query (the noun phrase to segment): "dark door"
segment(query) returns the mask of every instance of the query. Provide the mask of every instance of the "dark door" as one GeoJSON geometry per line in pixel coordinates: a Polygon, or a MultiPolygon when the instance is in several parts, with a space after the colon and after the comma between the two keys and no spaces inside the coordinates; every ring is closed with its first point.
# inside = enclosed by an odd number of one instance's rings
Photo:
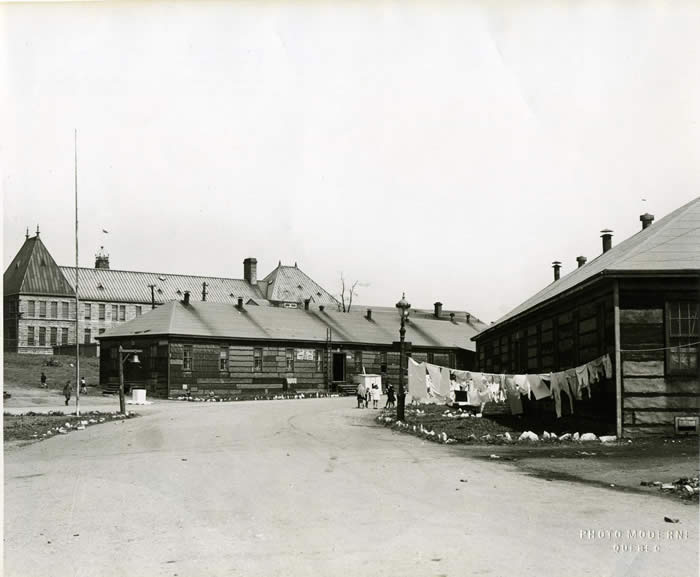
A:
{"type": "Polygon", "coordinates": [[[345,364],[346,358],[345,353],[333,353],[333,382],[345,382],[345,364]]]}

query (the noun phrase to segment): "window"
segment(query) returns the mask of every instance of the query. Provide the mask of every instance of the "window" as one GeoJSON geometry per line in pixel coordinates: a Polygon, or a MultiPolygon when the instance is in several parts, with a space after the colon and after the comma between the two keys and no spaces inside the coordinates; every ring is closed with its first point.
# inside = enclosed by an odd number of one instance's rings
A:
{"type": "Polygon", "coordinates": [[[105,320],[106,316],[106,305],[104,304],[99,304],[98,307],[98,319],[101,320],[105,320]]]}
{"type": "Polygon", "coordinates": [[[142,306],[138,305],[136,305],[135,308],[135,312],[136,316],[140,316],[142,313],[142,306]]]}
{"type": "Polygon", "coordinates": [[[157,366],[158,346],[154,344],[155,345],[150,345],[149,350],[150,348],[149,357],[149,368],[152,372],[157,370],[157,366]]]}
{"type": "Polygon", "coordinates": [[[68,319],[69,317],[69,303],[67,302],[62,302],[62,318],[64,319],[68,319]]]}
{"type": "Polygon", "coordinates": [[[45,346],[46,344],[46,327],[40,327],[39,330],[39,346],[45,346]]]}
{"type": "Polygon", "coordinates": [[[219,360],[219,371],[228,371],[229,351],[228,347],[221,347],[220,351],[219,360]]]}
{"type": "Polygon", "coordinates": [[[118,319],[118,306],[116,305],[112,305],[111,310],[112,308],[111,318],[113,321],[117,321],[118,319]]]}
{"type": "Polygon", "coordinates": [[[679,374],[696,373],[698,366],[698,342],[700,334],[698,326],[698,316],[700,304],[687,302],[673,302],[667,304],[667,330],[668,340],[667,344],[670,348],[667,353],[667,369],[670,374],[679,374]]]}
{"type": "Polygon", "coordinates": [[[125,321],[126,313],[126,306],[124,305],[119,305],[119,321],[125,321]]]}
{"type": "Polygon", "coordinates": [[[91,304],[89,303],[84,303],[84,316],[85,320],[90,320],[91,318],[91,304]]]}
{"type": "Polygon", "coordinates": [[[47,305],[46,301],[39,301],[39,314],[40,318],[46,318],[47,314],[47,305]]]}
{"type": "Polygon", "coordinates": [[[294,370],[294,349],[286,349],[285,353],[286,365],[286,371],[289,372],[293,372],[294,370]]]}
{"type": "Polygon", "coordinates": [[[263,369],[262,348],[254,348],[253,353],[253,372],[261,372],[263,369]]]}
{"type": "Polygon", "coordinates": [[[317,372],[322,372],[323,370],[323,356],[322,351],[318,350],[314,350],[314,355],[315,367],[317,372]]]}
{"type": "Polygon", "coordinates": [[[183,348],[183,371],[192,371],[192,345],[185,345],[183,348]]]}
{"type": "Polygon", "coordinates": [[[27,345],[30,346],[34,346],[35,342],[35,328],[31,326],[27,327],[27,345]]]}
{"type": "Polygon", "coordinates": [[[355,372],[358,373],[362,373],[363,371],[363,356],[361,351],[356,351],[354,354],[354,362],[355,372]]]}
{"type": "Polygon", "coordinates": [[[427,362],[431,364],[434,364],[434,352],[428,352],[427,355],[427,362]]]}
{"type": "Polygon", "coordinates": [[[61,331],[61,344],[66,345],[64,344],[68,344],[68,338],[69,332],[68,328],[62,328],[61,331]]]}
{"type": "Polygon", "coordinates": [[[58,331],[57,327],[51,327],[50,330],[50,343],[53,347],[54,346],[58,344],[57,340],[58,338],[58,331]]]}
{"type": "Polygon", "coordinates": [[[380,372],[384,373],[388,372],[388,368],[387,353],[386,351],[382,351],[380,354],[380,362],[381,366],[380,368],[380,372]]]}
{"type": "Polygon", "coordinates": [[[91,344],[91,329],[87,328],[85,329],[84,330],[84,344],[88,345],[91,344]]]}
{"type": "Polygon", "coordinates": [[[51,302],[51,318],[58,318],[58,302],[51,302]]]}
{"type": "Polygon", "coordinates": [[[30,317],[35,317],[36,313],[35,302],[34,300],[29,300],[27,303],[27,316],[30,317]]]}
{"type": "Polygon", "coordinates": [[[105,331],[105,329],[104,328],[100,328],[99,330],[99,334],[103,334],[105,331]]]}

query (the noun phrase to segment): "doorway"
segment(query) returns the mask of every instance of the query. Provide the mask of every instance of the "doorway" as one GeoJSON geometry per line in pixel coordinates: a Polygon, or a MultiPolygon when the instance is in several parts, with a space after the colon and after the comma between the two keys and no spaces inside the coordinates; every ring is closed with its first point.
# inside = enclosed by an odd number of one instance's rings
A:
{"type": "Polygon", "coordinates": [[[344,352],[340,353],[333,353],[333,373],[332,378],[333,382],[345,382],[345,372],[346,356],[344,352]]]}

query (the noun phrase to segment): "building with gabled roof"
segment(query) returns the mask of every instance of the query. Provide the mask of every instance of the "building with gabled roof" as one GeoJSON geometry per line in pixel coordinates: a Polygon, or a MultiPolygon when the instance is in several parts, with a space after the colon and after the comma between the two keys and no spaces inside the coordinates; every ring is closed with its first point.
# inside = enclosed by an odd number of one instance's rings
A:
{"type": "MultiPolygon", "coordinates": [[[[239,396],[255,391],[262,393],[292,389],[296,391],[325,391],[353,386],[353,376],[364,373],[382,374],[384,383],[398,379],[399,356],[396,344],[400,323],[396,310],[385,312],[355,310],[346,314],[333,309],[303,307],[297,310],[196,301],[186,295],[184,300],[169,302],[148,314],[110,330],[99,337],[101,348],[100,381],[107,390],[118,385],[118,346],[140,350],[141,367],[129,367],[126,379],[128,386],[145,386],[153,395],[172,397],[182,396],[184,391],[204,395],[239,396]]],[[[474,367],[474,345],[470,338],[478,331],[467,322],[443,318],[409,318],[406,334],[413,358],[449,367],[466,369],[474,367]]]]}
{"type": "MultiPolygon", "coordinates": [[[[597,384],[591,399],[576,402],[575,411],[606,422],[619,435],[673,433],[679,424],[683,428],[697,416],[700,398],[700,325],[698,321],[700,297],[700,198],[696,198],[653,224],[653,215],[641,214],[642,230],[616,246],[612,246],[612,231],[602,230],[603,252],[590,262],[578,256],[578,268],[560,279],[560,262],[554,261],[554,281],[475,336],[478,367],[486,372],[514,374],[555,372],[576,367],[607,353],[613,361],[615,377],[597,384]]],[[[553,411],[550,399],[531,403],[531,411],[553,411]]]]}

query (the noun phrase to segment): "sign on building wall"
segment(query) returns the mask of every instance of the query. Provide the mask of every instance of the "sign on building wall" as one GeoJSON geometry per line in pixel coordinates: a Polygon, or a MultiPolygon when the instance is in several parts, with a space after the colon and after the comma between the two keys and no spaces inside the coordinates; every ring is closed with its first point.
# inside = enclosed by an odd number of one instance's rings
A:
{"type": "Polygon", "coordinates": [[[297,349],[296,354],[296,360],[314,361],[314,349],[297,349]]]}

